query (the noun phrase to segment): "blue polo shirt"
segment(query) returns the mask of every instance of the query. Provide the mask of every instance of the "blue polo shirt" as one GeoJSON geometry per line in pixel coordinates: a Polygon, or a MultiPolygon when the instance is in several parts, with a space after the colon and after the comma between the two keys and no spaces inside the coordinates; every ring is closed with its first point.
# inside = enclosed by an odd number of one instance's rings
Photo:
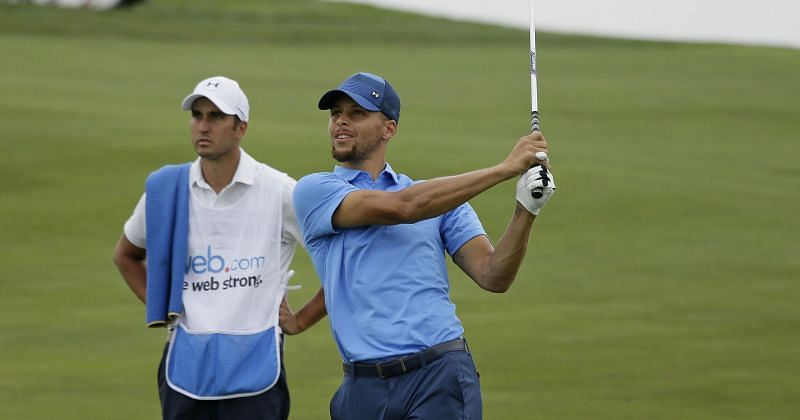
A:
{"type": "Polygon", "coordinates": [[[304,176],[294,189],[294,206],[306,246],[325,291],[325,302],[334,337],[343,359],[349,362],[380,359],[416,352],[427,347],[462,336],[463,328],[455,313],[455,306],[450,299],[445,256],[445,251],[453,255],[469,240],[485,232],[473,209],[466,203],[443,215],[412,224],[380,225],[348,229],[335,229],[332,224],[333,213],[350,192],[362,189],[399,191],[415,183],[403,174],[396,174],[388,164],[374,182],[367,172],[337,166],[332,173],[317,173],[304,176]]]}

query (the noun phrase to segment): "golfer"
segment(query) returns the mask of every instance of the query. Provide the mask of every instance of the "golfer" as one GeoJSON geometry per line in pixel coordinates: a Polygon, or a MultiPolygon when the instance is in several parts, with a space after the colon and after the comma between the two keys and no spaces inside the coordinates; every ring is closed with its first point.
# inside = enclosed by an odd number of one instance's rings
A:
{"type": "Polygon", "coordinates": [[[296,182],[287,175],[253,159],[239,146],[248,129],[249,107],[247,98],[237,82],[219,75],[201,81],[182,103],[182,109],[191,111],[190,129],[192,145],[198,157],[194,162],[164,167],[148,176],[145,192],[128,221],[116,247],[114,260],[128,286],[146,306],[148,326],[168,326],[170,333],[158,371],[158,387],[164,419],[288,419],[290,402],[282,359],[282,337],[278,323],[279,309],[290,273],[289,268],[300,234],[292,206],[292,192],[296,182]]]}
{"type": "Polygon", "coordinates": [[[311,174],[300,179],[294,192],[294,205],[306,245],[323,285],[320,293],[295,314],[287,304],[281,308],[281,324],[288,334],[300,333],[327,313],[335,340],[343,360],[344,380],[330,402],[332,419],[479,419],[483,414],[478,376],[454,305],[450,299],[445,253],[480,287],[491,292],[504,292],[510,287],[524,257],[533,222],[555,189],[551,174],[541,166],[534,154],[548,150],[544,137],[539,132],[521,138],[506,159],[494,166],[458,175],[417,182],[395,171],[386,161],[387,146],[396,133],[400,116],[400,98],[389,82],[371,73],[357,73],[320,97],[318,108],[331,111],[328,127],[333,158],[342,164],[331,172],[311,174]],[[466,201],[497,184],[518,177],[516,203],[510,223],[496,245],[491,244],[477,216],[466,201]],[[533,199],[531,189],[544,186],[544,196],[533,199]]]}

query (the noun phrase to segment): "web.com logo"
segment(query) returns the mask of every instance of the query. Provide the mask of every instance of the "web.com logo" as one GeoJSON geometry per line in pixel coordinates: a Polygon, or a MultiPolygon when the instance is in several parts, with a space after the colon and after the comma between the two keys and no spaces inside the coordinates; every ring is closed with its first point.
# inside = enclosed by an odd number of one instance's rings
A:
{"type": "Polygon", "coordinates": [[[185,274],[192,272],[197,275],[208,273],[233,272],[237,271],[257,269],[263,267],[265,263],[265,256],[260,256],[237,258],[232,259],[229,266],[226,261],[222,256],[214,254],[210,245],[207,249],[206,255],[189,255],[186,261],[185,274]]]}

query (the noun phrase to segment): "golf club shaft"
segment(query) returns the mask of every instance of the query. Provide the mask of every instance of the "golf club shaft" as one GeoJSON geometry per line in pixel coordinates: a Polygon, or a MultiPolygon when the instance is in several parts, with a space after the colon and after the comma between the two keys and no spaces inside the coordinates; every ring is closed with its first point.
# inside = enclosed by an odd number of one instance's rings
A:
{"type": "MultiPolygon", "coordinates": [[[[529,32],[530,38],[530,66],[531,88],[531,132],[536,132],[540,131],[540,127],[538,111],[538,93],[536,63],[536,54],[534,6],[534,0],[529,0],[530,10],[530,28],[529,32]]],[[[532,189],[531,194],[533,198],[542,198],[544,189],[541,187],[532,189]]]]}
{"type": "Polygon", "coordinates": [[[536,48],[534,12],[534,0],[529,0],[530,10],[530,28],[529,32],[530,38],[530,66],[531,88],[531,132],[535,132],[540,131],[538,111],[537,84],[536,61],[536,48]]]}

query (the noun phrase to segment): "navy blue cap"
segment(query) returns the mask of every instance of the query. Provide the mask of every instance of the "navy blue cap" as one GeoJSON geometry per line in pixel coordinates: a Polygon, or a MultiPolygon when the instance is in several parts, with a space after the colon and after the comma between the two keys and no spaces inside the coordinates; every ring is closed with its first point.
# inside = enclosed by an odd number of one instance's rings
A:
{"type": "Polygon", "coordinates": [[[320,98],[318,106],[320,110],[331,109],[337,96],[341,94],[347,95],[362,107],[370,111],[379,111],[383,113],[390,119],[399,122],[400,108],[400,100],[398,94],[390,84],[384,79],[376,75],[364,72],[360,72],[350,76],[346,79],[336,88],[327,92],[320,98]]]}

